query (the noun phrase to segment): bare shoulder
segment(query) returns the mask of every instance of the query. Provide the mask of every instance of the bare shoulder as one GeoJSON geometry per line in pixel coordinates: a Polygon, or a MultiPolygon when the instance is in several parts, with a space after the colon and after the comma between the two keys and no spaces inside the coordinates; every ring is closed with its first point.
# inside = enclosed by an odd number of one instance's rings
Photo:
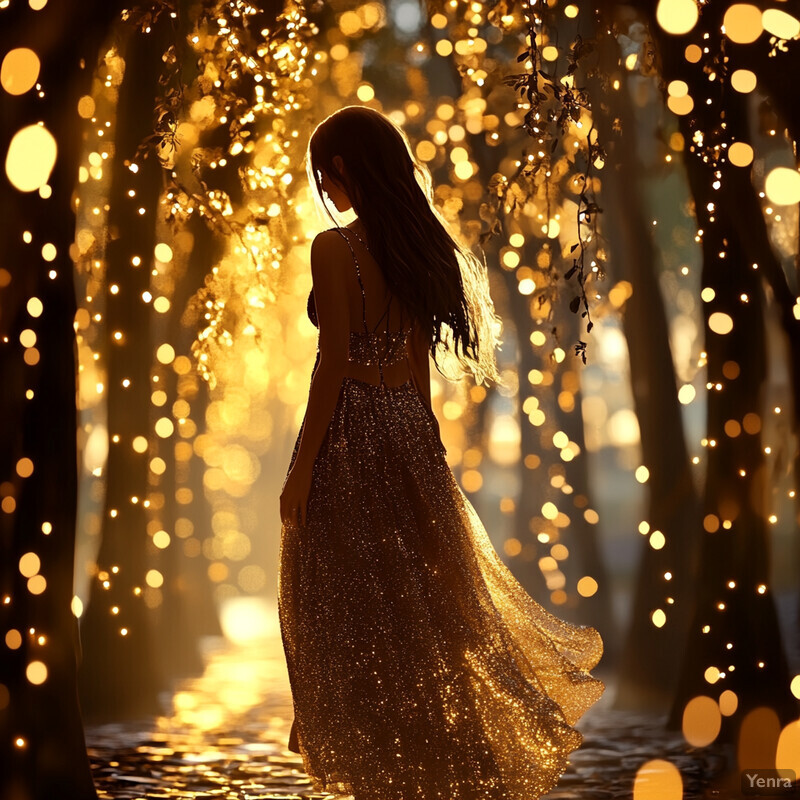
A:
{"type": "Polygon", "coordinates": [[[348,281],[346,275],[352,261],[352,256],[347,243],[335,228],[317,234],[312,243],[310,256],[312,279],[315,290],[315,297],[320,296],[324,301],[329,300],[335,304],[346,306],[347,290],[348,281]]]}
{"type": "Polygon", "coordinates": [[[318,233],[312,242],[311,251],[312,266],[315,261],[343,261],[350,256],[350,250],[348,244],[345,240],[343,235],[334,228],[318,233]]]}

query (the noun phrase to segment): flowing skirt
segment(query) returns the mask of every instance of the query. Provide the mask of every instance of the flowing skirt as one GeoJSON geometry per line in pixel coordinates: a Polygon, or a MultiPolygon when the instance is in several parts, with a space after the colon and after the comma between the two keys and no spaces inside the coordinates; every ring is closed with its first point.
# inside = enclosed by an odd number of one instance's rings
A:
{"type": "Polygon", "coordinates": [[[600,660],[604,643],[595,628],[572,625],[550,614],[524,591],[495,551],[480,520],[452,474],[432,415],[411,381],[388,389],[345,377],[330,425],[315,462],[305,525],[282,528],[278,591],[280,623],[296,717],[292,733],[315,791],[354,795],[355,800],[534,800],[552,788],[566,768],[568,754],[580,746],[583,737],[572,725],[602,695],[604,684],[588,673],[600,660]]]}

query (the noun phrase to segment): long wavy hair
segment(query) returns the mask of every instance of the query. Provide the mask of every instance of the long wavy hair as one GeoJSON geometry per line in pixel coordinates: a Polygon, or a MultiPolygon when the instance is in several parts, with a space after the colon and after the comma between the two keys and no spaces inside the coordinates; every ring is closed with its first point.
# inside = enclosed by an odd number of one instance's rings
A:
{"type": "Polygon", "coordinates": [[[453,236],[435,207],[430,172],[415,158],[403,130],[382,113],[364,106],[347,106],[335,112],[318,125],[309,141],[305,165],[318,209],[340,227],[341,217],[329,205],[322,187],[322,173],[343,187],[366,231],[368,245],[383,274],[387,286],[419,324],[430,333],[430,351],[438,371],[448,380],[456,380],[470,371],[479,385],[485,380],[499,381],[495,352],[501,341],[498,337],[502,326],[490,296],[487,266],[453,236]],[[343,169],[339,170],[333,160],[340,155],[343,169]]]}

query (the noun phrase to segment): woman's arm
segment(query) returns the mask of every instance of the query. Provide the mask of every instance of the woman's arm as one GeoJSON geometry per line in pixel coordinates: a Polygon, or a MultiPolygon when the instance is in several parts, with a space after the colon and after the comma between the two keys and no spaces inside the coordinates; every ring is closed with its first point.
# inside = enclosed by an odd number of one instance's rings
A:
{"type": "Polygon", "coordinates": [[[312,243],[310,260],[319,330],[319,363],[312,379],[302,436],[293,468],[305,474],[310,474],[335,409],[347,364],[349,337],[348,301],[344,277],[352,259],[350,251],[340,234],[332,230],[319,233],[312,243]]]}
{"type": "Polygon", "coordinates": [[[429,409],[431,408],[430,371],[429,356],[430,343],[426,338],[418,322],[414,327],[410,339],[409,358],[412,375],[415,385],[429,409]]]}

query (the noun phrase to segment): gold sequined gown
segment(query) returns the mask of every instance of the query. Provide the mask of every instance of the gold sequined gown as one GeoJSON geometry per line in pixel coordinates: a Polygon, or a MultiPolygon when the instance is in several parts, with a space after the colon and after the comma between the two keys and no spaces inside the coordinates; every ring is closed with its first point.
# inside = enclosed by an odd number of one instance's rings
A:
{"type": "MultiPolygon", "coordinates": [[[[605,685],[589,673],[602,656],[603,642],[595,628],[575,626],[553,616],[527,594],[499,558],[477,514],[451,473],[432,415],[411,380],[394,387],[344,378],[333,416],[315,462],[305,526],[282,528],[278,589],[279,615],[295,714],[288,747],[300,754],[315,791],[351,795],[357,800],[534,800],[552,788],[566,768],[569,753],[580,746],[583,737],[572,725],[601,696],[605,685]]],[[[386,365],[406,357],[407,335],[368,332],[366,302],[359,272],[364,310],[364,332],[351,332],[349,360],[386,365]]],[[[317,325],[312,291],[308,314],[317,325]]],[[[302,427],[289,466],[297,454],[302,427]]]]}

